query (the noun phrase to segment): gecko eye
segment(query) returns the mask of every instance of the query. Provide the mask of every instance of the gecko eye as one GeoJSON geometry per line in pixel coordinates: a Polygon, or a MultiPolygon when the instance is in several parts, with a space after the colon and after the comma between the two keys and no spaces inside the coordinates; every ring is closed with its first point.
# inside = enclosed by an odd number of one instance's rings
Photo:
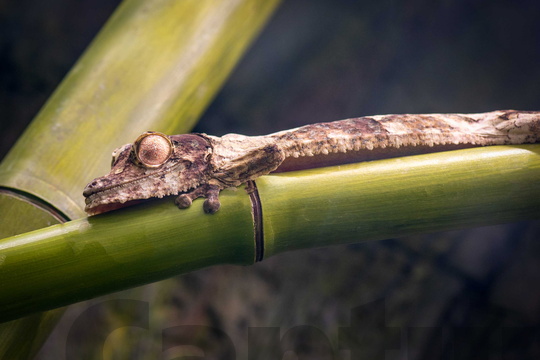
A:
{"type": "Polygon", "coordinates": [[[173,144],[167,136],[161,133],[151,131],[144,133],[138,137],[134,144],[134,149],[136,157],[143,166],[151,168],[160,166],[170,158],[173,148],[173,144]]]}

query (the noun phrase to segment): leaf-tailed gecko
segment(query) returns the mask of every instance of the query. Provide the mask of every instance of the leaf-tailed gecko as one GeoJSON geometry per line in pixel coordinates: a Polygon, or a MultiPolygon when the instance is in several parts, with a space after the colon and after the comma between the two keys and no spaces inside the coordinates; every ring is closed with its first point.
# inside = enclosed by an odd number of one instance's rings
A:
{"type": "Polygon", "coordinates": [[[197,197],[206,197],[203,207],[205,212],[214,213],[220,208],[219,193],[222,189],[237,186],[271,172],[297,170],[383,158],[449,150],[468,147],[494,145],[534,143],[540,141],[540,112],[506,110],[474,114],[381,115],[308,125],[263,136],[247,136],[236,134],[229,134],[219,137],[202,134],[165,135],[157,132],[145,132],[132,144],[124,145],[113,152],[112,168],[108,175],[94,179],[84,190],[87,214],[94,215],[118,208],[137,200],[173,195],[177,195],[175,202],[179,208],[188,208],[197,197]]]}

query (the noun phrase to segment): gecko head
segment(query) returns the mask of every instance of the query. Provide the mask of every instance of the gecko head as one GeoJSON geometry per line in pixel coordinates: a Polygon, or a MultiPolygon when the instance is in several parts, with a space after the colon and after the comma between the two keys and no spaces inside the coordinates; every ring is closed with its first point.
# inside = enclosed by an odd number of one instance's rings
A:
{"type": "Polygon", "coordinates": [[[140,135],[134,143],[125,145],[115,150],[112,155],[111,172],[107,175],[95,179],[86,186],[83,193],[85,197],[86,206],[85,210],[90,216],[116,209],[137,201],[154,197],[160,197],[182,193],[196,187],[207,178],[208,168],[208,158],[212,151],[210,143],[204,136],[195,134],[175,135],[169,136],[156,132],[149,131],[140,135]]]}

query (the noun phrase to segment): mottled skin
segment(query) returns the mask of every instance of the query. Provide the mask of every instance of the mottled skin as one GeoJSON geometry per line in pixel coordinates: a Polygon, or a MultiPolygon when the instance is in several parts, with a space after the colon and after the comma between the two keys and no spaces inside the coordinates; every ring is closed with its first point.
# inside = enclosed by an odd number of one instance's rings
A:
{"type": "Polygon", "coordinates": [[[219,209],[219,192],[224,188],[236,186],[271,172],[294,170],[398,156],[440,151],[476,146],[534,143],[540,141],[540,112],[533,112],[509,110],[474,114],[383,115],[350,119],[326,123],[313,124],[264,136],[245,136],[237,134],[228,134],[222,137],[216,137],[203,134],[191,134],[167,136],[159,133],[145,133],[133,144],[125,145],[114,152],[111,172],[107,175],[93,180],[85,189],[86,211],[91,215],[122,207],[124,203],[154,197],[178,195],[175,202],[181,209],[190,206],[194,198],[205,197],[204,210],[211,214],[219,209]],[[151,145],[143,145],[141,138],[149,136],[145,141],[151,145]]]}

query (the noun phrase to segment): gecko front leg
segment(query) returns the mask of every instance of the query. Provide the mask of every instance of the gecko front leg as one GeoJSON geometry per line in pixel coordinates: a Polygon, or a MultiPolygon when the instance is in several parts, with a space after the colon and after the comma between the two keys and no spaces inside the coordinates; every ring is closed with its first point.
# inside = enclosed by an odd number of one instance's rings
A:
{"type": "Polygon", "coordinates": [[[221,205],[219,199],[219,194],[222,188],[218,185],[204,184],[186,193],[181,194],[175,199],[175,203],[179,209],[184,209],[190,207],[192,203],[192,201],[200,197],[206,198],[203,204],[203,209],[205,213],[212,214],[218,211],[221,205]]]}
{"type": "Polygon", "coordinates": [[[235,143],[240,137],[247,138],[242,136],[235,136],[233,141],[229,135],[218,139],[214,138],[212,143],[213,147],[213,153],[210,161],[211,169],[209,182],[185,193],[179,195],[175,200],[175,204],[181,209],[189,207],[194,199],[201,197],[206,198],[203,204],[204,212],[212,214],[219,210],[220,206],[219,194],[222,189],[229,187],[235,187],[260,176],[271,172],[277,168],[284,160],[284,154],[276,144],[264,144],[264,141],[259,141],[254,144],[250,144],[250,141],[245,141],[241,144],[235,143]]]}

